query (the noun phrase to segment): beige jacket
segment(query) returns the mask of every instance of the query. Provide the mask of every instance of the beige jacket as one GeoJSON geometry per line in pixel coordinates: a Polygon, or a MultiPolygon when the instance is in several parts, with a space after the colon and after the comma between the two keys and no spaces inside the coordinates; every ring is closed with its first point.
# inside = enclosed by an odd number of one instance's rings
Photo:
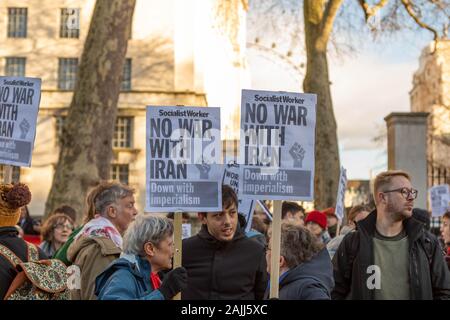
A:
{"type": "Polygon", "coordinates": [[[115,259],[119,258],[121,252],[120,248],[116,246],[114,242],[108,238],[104,237],[90,237],[82,236],[73,243],[70,246],[67,252],[67,257],[72,263],[80,268],[81,279],[80,282],[80,288],[71,290],[71,300],[95,300],[97,299],[94,293],[96,277],[115,259]]]}

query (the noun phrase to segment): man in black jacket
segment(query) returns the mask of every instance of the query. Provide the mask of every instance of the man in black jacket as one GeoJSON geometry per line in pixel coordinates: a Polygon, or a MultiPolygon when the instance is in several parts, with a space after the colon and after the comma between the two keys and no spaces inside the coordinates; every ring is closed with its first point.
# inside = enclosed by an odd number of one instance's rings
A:
{"type": "Polygon", "coordinates": [[[413,203],[418,191],[412,188],[410,176],[406,172],[400,171],[388,171],[379,174],[376,178],[374,184],[374,196],[376,208],[367,218],[357,223],[357,231],[346,235],[333,259],[335,284],[332,299],[372,299],[376,300],[397,299],[450,299],[450,274],[446,267],[441,249],[435,236],[425,230],[423,224],[412,217],[413,203]]]}
{"type": "Polygon", "coordinates": [[[244,232],[238,224],[237,199],[236,195],[231,187],[224,185],[222,189],[222,202],[223,208],[222,212],[199,213],[199,217],[203,224],[199,233],[193,237],[183,240],[182,264],[187,269],[188,275],[187,287],[182,293],[182,299],[190,300],[194,299],[211,300],[227,299],[246,300],[263,299],[268,277],[266,269],[265,250],[263,245],[246,237],[244,232]]]}

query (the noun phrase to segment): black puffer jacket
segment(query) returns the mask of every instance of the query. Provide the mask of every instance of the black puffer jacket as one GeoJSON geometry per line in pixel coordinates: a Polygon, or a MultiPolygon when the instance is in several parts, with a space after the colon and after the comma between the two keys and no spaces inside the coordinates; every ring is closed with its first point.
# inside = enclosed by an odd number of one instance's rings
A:
{"type": "MultiPolygon", "coordinates": [[[[26,242],[22,239],[18,237],[18,230],[14,227],[0,227],[0,244],[6,247],[10,250],[20,259],[24,262],[28,262],[26,242]]],[[[16,270],[8,260],[0,254],[0,299],[3,299],[13,280],[17,274],[16,270]]],[[[40,259],[47,259],[46,255],[38,248],[39,255],[40,259]]]]}
{"type": "Polygon", "coordinates": [[[279,289],[279,300],[331,300],[331,292],[334,286],[333,273],[333,269],[330,257],[327,249],[323,248],[313,259],[290,270],[281,279],[279,289]]]}
{"type": "MultiPolygon", "coordinates": [[[[376,209],[365,219],[357,223],[357,231],[347,234],[344,238],[333,259],[335,287],[332,293],[332,299],[374,299],[374,290],[367,289],[367,280],[373,273],[367,271],[369,266],[374,265],[374,254],[373,241],[375,230],[377,214],[376,209]]],[[[411,217],[403,222],[408,237],[409,247],[409,271],[411,292],[410,297],[417,300],[450,299],[450,274],[445,263],[443,253],[436,237],[424,229],[424,224],[411,217]]]]}
{"type": "Polygon", "coordinates": [[[207,229],[204,224],[199,233],[193,237],[183,240],[182,264],[188,271],[188,282],[187,287],[182,293],[182,300],[192,300],[196,299],[209,300],[247,300],[262,299],[267,285],[268,274],[266,270],[265,249],[261,244],[246,237],[242,230],[238,227],[232,242],[220,242],[208,233],[207,229]]]}

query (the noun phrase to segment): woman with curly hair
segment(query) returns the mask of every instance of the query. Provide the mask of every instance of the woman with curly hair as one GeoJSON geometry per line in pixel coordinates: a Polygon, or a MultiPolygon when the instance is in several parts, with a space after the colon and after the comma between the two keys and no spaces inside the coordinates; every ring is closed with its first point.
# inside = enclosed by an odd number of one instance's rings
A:
{"type": "MultiPolygon", "coordinates": [[[[333,269],[331,261],[328,252],[323,243],[308,230],[304,227],[290,223],[283,223],[281,227],[280,264],[279,295],[280,300],[331,300],[331,292],[334,286],[333,269]]],[[[269,274],[270,272],[271,248],[267,247],[266,257],[269,274]]],[[[269,294],[267,289],[266,296],[269,294]]]]}
{"type": "Polygon", "coordinates": [[[64,214],[60,213],[56,213],[51,216],[47,219],[42,227],[41,232],[41,236],[43,241],[39,246],[45,253],[49,258],[52,258],[57,250],[66,243],[68,239],[74,228],[74,223],[72,219],[68,216],[64,214]]]}

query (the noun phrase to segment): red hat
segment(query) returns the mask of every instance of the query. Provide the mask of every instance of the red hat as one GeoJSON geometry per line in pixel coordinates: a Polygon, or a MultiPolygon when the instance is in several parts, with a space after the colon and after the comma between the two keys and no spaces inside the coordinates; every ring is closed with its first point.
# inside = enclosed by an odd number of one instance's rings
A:
{"type": "Polygon", "coordinates": [[[326,229],[327,225],[327,218],[325,214],[319,211],[316,210],[309,212],[305,220],[305,224],[311,221],[317,223],[322,229],[326,229]]]}

